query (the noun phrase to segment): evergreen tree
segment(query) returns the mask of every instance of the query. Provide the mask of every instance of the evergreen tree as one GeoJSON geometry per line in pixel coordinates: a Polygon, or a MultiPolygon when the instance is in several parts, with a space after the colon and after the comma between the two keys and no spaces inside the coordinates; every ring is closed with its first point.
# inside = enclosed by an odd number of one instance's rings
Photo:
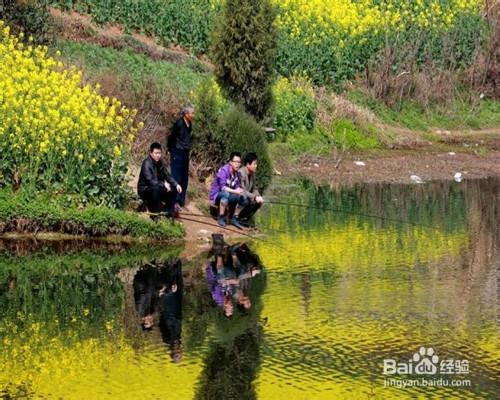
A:
{"type": "Polygon", "coordinates": [[[227,96],[236,103],[242,105],[246,111],[261,121],[269,112],[272,105],[272,84],[274,59],[276,44],[276,30],[274,26],[275,10],[270,0],[227,0],[220,19],[214,32],[213,43],[213,57],[216,67],[216,74],[219,84],[227,96]]]}

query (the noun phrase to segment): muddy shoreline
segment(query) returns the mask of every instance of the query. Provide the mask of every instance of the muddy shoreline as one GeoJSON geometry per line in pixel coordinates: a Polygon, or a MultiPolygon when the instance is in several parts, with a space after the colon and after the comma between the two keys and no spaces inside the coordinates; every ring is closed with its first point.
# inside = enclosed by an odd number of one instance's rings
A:
{"type": "Polygon", "coordinates": [[[368,183],[390,183],[413,184],[411,176],[416,175],[424,181],[447,180],[453,180],[456,173],[460,172],[464,179],[478,179],[492,177],[500,177],[500,151],[489,151],[485,154],[479,154],[446,150],[431,152],[401,150],[344,154],[339,163],[339,158],[310,156],[304,157],[297,163],[290,163],[285,160],[281,160],[275,163],[275,172],[285,177],[300,176],[308,177],[318,184],[327,184],[335,188],[368,183]]]}

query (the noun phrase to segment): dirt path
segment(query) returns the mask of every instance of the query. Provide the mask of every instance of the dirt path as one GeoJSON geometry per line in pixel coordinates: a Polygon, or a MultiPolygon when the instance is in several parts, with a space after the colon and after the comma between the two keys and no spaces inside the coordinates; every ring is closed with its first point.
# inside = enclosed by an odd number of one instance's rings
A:
{"type": "Polygon", "coordinates": [[[209,250],[211,246],[211,237],[212,233],[220,233],[224,235],[226,241],[231,242],[242,240],[247,240],[256,233],[249,229],[238,230],[236,227],[228,225],[224,228],[219,227],[214,219],[209,216],[201,216],[202,212],[198,208],[194,202],[190,202],[185,208],[185,212],[181,212],[179,220],[185,227],[185,246],[181,256],[190,260],[203,252],[209,250]]]}

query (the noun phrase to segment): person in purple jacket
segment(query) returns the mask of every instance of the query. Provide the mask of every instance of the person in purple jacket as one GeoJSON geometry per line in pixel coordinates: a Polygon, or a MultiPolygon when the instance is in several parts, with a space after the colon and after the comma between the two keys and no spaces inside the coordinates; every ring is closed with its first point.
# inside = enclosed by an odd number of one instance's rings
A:
{"type": "Polygon", "coordinates": [[[241,186],[241,178],[238,170],[241,165],[241,154],[238,152],[231,152],[229,163],[220,168],[211,187],[210,194],[210,202],[219,208],[218,225],[222,227],[226,225],[225,214],[227,207],[236,207],[231,220],[231,224],[242,230],[242,228],[239,222],[239,213],[249,203],[244,190],[241,186]]]}

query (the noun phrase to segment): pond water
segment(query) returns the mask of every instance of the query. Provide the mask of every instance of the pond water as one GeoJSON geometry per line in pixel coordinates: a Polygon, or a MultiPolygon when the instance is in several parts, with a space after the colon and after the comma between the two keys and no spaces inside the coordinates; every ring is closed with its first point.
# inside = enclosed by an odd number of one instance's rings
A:
{"type": "Polygon", "coordinates": [[[261,211],[256,222],[267,235],[248,244],[264,266],[263,272],[252,278],[248,291],[252,306],[248,312],[235,311],[231,318],[223,317],[221,308],[213,305],[204,270],[210,256],[206,254],[182,265],[182,283],[174,290],[183,310],[172,317],[176,323],[163,325],[158,314],[152,330],[143,330],[136,309],[138,271],[144,271],[150,265],[173,264],[182,249],[153,246],[113,246],[96,243],[0,241],[0,396],[4,398],[125,399],[220,399],[264,399],[407,398],[424,397],[447,398],[500,398],[500,252],[500,181],[488,180],[416,185],[367,185],[341,190],[315,186],[306,180],[279,182],[269,190],[268,203],[261,211]]]}

